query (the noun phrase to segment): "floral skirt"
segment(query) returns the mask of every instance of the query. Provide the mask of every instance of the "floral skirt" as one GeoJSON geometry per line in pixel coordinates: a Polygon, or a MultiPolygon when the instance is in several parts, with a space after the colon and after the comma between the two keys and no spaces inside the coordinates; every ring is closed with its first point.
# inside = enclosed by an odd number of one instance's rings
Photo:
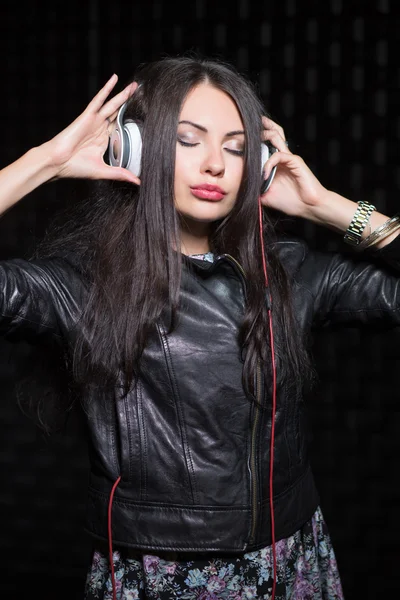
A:
{"type": "MultiPolygon", "coordinates": [[[[123,551],[114,551],[113,556],[118,600],[167,600],[171,599],[194,600],[228,600],[271,599],[273,579],[272,567],[273,563],[272,546],[230,558],[207,554],[195,555],[193,560],[167,560],[156,555],[143,554],[140,559],[124,556],[123,551]]],[[[276,543],[277,563],[277,579],[275,600],[343,600],[343,594],[335,556],[328,531],[319,507],[311,519],[293,535],[276,543]]],[[[87,577],[84,600],[112,600],[112,586],[108,555],[96,550],[87,577]]]]}

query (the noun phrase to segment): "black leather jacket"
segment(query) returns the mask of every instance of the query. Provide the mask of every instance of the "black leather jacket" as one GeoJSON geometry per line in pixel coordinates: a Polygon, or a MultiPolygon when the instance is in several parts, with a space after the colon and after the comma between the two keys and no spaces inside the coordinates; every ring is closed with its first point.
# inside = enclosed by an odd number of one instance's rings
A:
{"type": "MultiPolygon", "coordinates": [[[[141,378],[134,392],[123,399],[116,388],[113,397],[93,399],[88,419],[91,470],[87,509],[87,528],[94,538],[107,541],[107,511],[113,484],[120,477],[112,503],[113,545],[152,551],[193,551],[244,552],[271,544],[269,498],[270,412],[257,410],[244,393],[241,380],[243,365],[237,340],[244,304],[244,282],[241,267],[230,256],[221,256],[212,264],[193,260],[193,271],[183,267],[181,313],[176,331],[167,337],[164,324],[160,322],[144,353],[141,378]]],[[[288,273],[292,285],[296,317],[305,334],[315,327],[341,323],[356,324],[379,320],[394,326],[400,324],[399,295],[400,237],[378,253],[380,265],[346,258],[340,255],[310,252],[305,244],[297,240],[284,240],[277,245],[280,258],[288,273]]],[[[54,336],[72,348],[75,328],[85,297],[85,286],[78,272],[66,261],[55,258],[30,262],[17,259],[0,263],[2,333],[12,340],[14,335],[54,336]]],[[[293,400],[283,385],[278,388],[275,432],[274,505],[276,540],[291,535],[311,517],[319,502],[307,456],[307,446],[301,402],[293,400]]]]}

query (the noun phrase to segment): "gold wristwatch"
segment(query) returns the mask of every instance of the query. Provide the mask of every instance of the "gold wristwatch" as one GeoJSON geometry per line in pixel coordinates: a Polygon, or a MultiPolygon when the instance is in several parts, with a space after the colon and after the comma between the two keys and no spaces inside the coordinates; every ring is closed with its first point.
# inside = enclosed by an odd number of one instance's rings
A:
{"type": "Polygon", "coordinates": [[[370,203],[363,201],[359,201],[357,209],[349,226],[345,233],[344,237],[344,241],[349,244],[355,246],[361,242],[362,238],[362,234],[369,220],[371,213],[377,208],[370,203]]]}

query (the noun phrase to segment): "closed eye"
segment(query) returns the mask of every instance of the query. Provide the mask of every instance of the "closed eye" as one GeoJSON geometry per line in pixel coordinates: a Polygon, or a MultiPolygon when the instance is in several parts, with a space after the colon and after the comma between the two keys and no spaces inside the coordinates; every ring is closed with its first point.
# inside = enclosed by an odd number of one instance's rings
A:
{"type": "Polygon", "coordinates": [[[232,154],[239,156],[244,156],[244,150],[236,150],[228,148],[225,148],[225,150],[232,154]]]}
{"type": "Polygon", "coordinates": [[[199,145],[199,143],[191,143],[185,142],[182,140],[178,138],[178,142],[183,146],[188,147],[193,147],[199,145]]]}
{"type": "MultiPolygon", "coordinates": [[[[225,148],[223,149],[230,153],[237,156],[244,156],[244,150],[236,150],[229,148],[225,148]]],[[[200,144],[198,143],[192,143],[186,142],[178,138],[178,143],[183,146],[186,147],[194,147],[200,144]]]]}

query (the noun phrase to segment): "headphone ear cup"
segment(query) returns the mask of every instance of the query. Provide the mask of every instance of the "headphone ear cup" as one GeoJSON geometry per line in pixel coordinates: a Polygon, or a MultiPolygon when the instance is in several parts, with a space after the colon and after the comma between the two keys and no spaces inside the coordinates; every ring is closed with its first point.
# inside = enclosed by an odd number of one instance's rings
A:
{"type": "Polygon", "coordinates": [[[115,125],[109,139],[108,150],[108,160],[110,165],[113,166],[125,168],[132,172],[135,176],[139,176],[141,171],[142,137],[141,124],[131,120],[124,120],[124,116],[127,105],[126,101],[119,109],[115,125]]]}
{"type": "Polygon", "coordinates": [[[269,188],[275,175],[275,173],[277,168],[278,167],[274,166],[270,174],[266,180],[264,179],[263,174],[263,169],[265,164],[270,157],[274,152],[279,151],[274,147],[269,145],[268,142],[263,142],[261,145],[261,166],[262,172],[261,177],[262,177],[260,194],[263,195],[269,188]]]}
{"type": "Polygon", "coordinates": [[[141,172],[142,142],[141,126],[137,122],[127,121],[124,126],[125,147],[126,155],[125,154],[126,162],[125,167],[136,176],[139,177],[141,172]]]}
{"type": "Polygon", "coordinates": [[[269,158],[271,153],[267,144],[263,142],[261,145],[261,174],[263,173],[263,169],[265,164],[269,158]]]}
{"type": "Polygon", "coordinates": [[[271,153],[268,145],[267,142],[262,142],[261,145],[261,184],[260,195],[264,194],[269,185],[268,181],[264,180],[263,173],[264,166],[267,161],[269,158],[271,153]]]}

